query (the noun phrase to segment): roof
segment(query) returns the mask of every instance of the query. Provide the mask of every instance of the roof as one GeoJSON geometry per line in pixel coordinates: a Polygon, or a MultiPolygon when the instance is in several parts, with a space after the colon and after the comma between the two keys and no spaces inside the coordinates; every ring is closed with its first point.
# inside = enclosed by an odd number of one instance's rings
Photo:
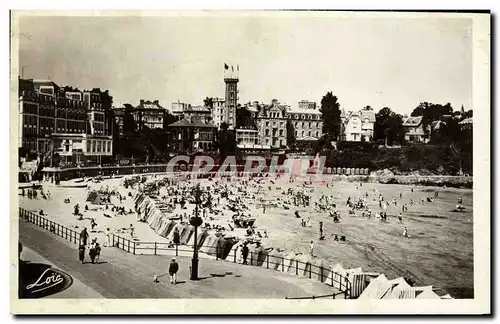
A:
{"type": "Polygon", "coordinates": [[[167,110],[167,109],[161,106],[158,101],[151,101],[147,100],[147,101],[142,102],[134,109],[154,109],[163,110],[167,110]]]}
{"type": "Polygon", "coordinates": [[[177,121],[167,126],[170,127],[199,127],[216,128],[216,126],[212,123],[210,122],[206,123],[199,121],[190,121],[186,119],[181,119],[183,120],[177,121]]]}
{"type": "Polygon", "coordinates": [[[419,126],[422,121],[422,116],[419,116],[415,117],[409,117],[405,120],[403,122],[403,126],[419,126]]]}
{"type": "Polygon", "coordinates": [[[292,108],[294,109],[290,109],[286,112],[289,114],[310,114],[319,115],[322,113],[317,109],[303,109],[296,107],[292,108]]]}
{"type": "Polygon", "coordinates": [[[446,125],[446,122],[444,122],[437,120],[439,121],[432,121],[431,124],[431,129],[435,130],[439,130],[440,129],[442,125],[446,125]]]}
{"type": "Polygon", "coordinates": [[[473,118],[471,117],[466,119],[465,119],[458,123],[461,125],[468,124],[473,124],[473,118]]]}
{"type": "Polygon", "coordinates": [[[197,112],[210,113],[210,109],[207,107],[200,105],[198,106],[188,106],[184,108],[184,112],[188,112],[192,111],[193,112],[197,112]]]}
{"type": "Polygon", "coordinates": [[[376,118],[375,116],[375,112],[373,110],[369,110],[363,109],[360,112],[360,116],[363,121],[364,121],[367,117],[369,122],[375,122],[376,118]]]}

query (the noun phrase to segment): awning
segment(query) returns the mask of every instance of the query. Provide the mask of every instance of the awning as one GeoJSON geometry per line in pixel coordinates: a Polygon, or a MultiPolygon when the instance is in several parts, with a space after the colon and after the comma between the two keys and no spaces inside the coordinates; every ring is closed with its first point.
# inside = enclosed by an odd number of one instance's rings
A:
{"type": "Polygon", "coordinates": [[[252,144],[239,144],[236,146],[240,149],[257,149],[270,150],[271,148],[272,147],[268,145],[252,144]]]}

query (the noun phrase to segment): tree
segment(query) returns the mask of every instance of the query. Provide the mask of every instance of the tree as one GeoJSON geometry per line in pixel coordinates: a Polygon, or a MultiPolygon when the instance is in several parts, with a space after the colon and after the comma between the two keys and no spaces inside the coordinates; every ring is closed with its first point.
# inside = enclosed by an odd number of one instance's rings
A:
{"type": "Polygon", "coordinates": [[[428,126],[434,121],[441,120],[444,115],[453,115],[453,109],[450,103],[446,103],[445,105],[429,103],[430,102],[423,102],[417,107],[412,111],[411,116],[415,117],[418,116],[422,116],[422,124],[425,132],[428,130],[428,126]]]}
{"type": "Polygon", "coordinates": [[[236,128],[249,127],[254,127],[253,119],[250,111],[245,107],[238,107],[236,110],[236,128]]]}
{"type": "Polygon", "coordinates": [[[383,139],[386,145],[392,145],[396,143],[402,144],[404,139],[404,134],[403,119],[401,115],[397,114],[387,107],[383,107],[376,115],[376,120],[374,126],[374,136],[375,140],[379,140],[383,139]]]}
{"type": "Polygon", "coordinates": [[[291,149],[294,145],[295,147],[296,142],[295,131],[294,126],[290,119],[288,119],[286,125],[287,144],[291,149]]]}
{"type": "Polygon", "coordinates": [[[134,118],[132,113],[133,113],[134,108],[133,106],[129,104],[124,104],[125,108],[123,120],[123,128],[124,134],[130,134],[135,132],[137,128],[134,118]]]}
{"type": "Polygon", "coordinates": [[[237,145],[234,131],[228,130],[229,125],[224,121],[220,126],[220,131],[217,138],[217,146],[219,150],[220,155],[224,157],[231,155],[235,155],[237,145]]]}
{"type": "Polygon", "coordinates": [[[168,112],[166,109],[163,113],[163,130],[167,130],[168,126],[176,121],[176,117],[168,112]]]}
{"type": "Polygon", "coordinates": [[[202,101],[204,101],[204,105],[210,109],[211,111],[213,108],[213,98],[211,97],[207,97],[202,101]]]}
{"type": "Polygon", "coordinates": [[[340,105],[337,97],[332,94],[332,92],[328,92],[321,100],[321,105],[320,112],[322,113],[323,125],[323,133],[328,135],[329,139],[338,140],[340,136],[341,119],[340,117],[341,113],[340,109],[340,105]]]}

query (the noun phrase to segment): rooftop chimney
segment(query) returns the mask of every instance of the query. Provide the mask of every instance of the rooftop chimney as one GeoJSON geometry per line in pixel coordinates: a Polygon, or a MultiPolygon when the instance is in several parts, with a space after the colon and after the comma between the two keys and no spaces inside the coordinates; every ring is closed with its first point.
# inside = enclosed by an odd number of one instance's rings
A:
{"type": "Polygon", "coordinates": [[[144,99],[141,99],[140,101],[140,105],[144,105],[144,101],[145,103],[144,99]]]}
{"type": "Polygon", "coordinates": [[[159,100],[155,100],[154,99],[153,104],[158,105],[159,105],[159,100]]]}

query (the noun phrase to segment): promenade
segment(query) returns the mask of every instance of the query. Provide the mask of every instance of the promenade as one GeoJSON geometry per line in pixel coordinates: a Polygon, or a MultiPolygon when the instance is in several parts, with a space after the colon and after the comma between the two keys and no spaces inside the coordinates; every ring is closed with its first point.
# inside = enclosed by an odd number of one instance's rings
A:
{"type": "MultiPolygon", "coordinates": [[[[23,245],[56,267],[70,274],[77,283],[86,286],[80,298],[98,298],[99,295],[105,298],[273,298],[284,299],[288,297],[307,297],[332,294],[338,292],[333,288],[319,282],[300,277],[258,267],[244,266],[224,261],[200,259],[199,266],[199,274],[200,280],[191,282],[189,268],[192,258],[180,256],[176,258],[180,266],[177,285],[171,285],[167,276],[160,278],[160,283],[153,283],[153,275],[166,272],[171,258],[166,256],[134,256],[115,248],[103,248],[99,264],[86,263],[82,265],[78,260],[77,246],[35,225],[19,219],[19,238],[23,245]]],[[[336,298],[343,298],[342,294],[336,298]]],[[[86,260],[90,261],[87,254],[86,260]]],[[[57,298],[57,294],[52,297],[57,298]]]]}

